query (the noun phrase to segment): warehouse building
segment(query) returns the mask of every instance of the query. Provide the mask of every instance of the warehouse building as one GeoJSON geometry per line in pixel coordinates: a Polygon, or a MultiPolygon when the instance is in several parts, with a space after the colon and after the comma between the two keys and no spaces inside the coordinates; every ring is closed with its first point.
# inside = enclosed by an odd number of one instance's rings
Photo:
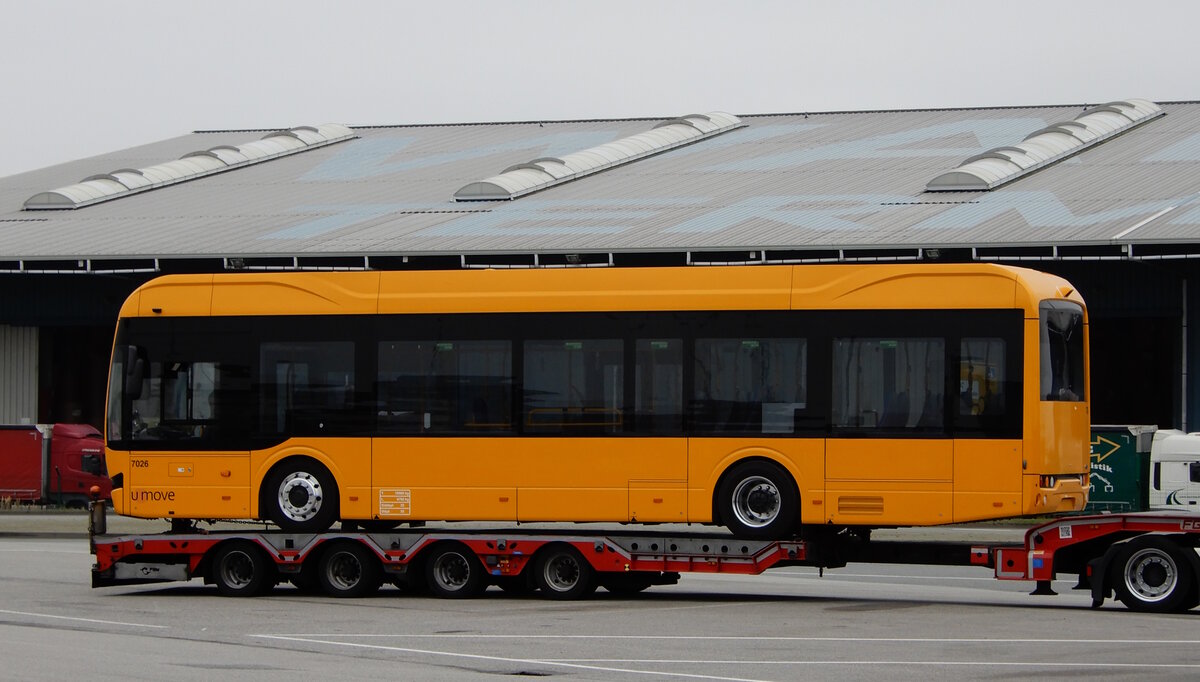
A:
{"type": "Polygon", "coordinates": [[[1094,422],[1189,427],[1200,418],[1200,388],[1188,369],[1197,363],[1200,339],[1187,331],[1200,295],[1200,103],[1130,99],[1100,104],[972,109],[735,115],[715,112],[673,118],[354,127],[326,124],[271,131],[205,131],[0,179],[0,423],[71,421],[101,425],[110,344],[117,309],[133,287],[159,274],[244,270],[696,266],[724,263],[943,262],[986,261],[1021,265],[1066,276],[1088,300],[1092,325],[1094,422]]]}

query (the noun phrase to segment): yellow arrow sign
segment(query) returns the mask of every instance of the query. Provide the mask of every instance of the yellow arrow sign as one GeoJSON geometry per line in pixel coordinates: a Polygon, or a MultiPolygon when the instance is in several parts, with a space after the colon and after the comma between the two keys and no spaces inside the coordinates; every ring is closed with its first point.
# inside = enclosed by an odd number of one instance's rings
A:
{"type": "Polygon", "coordinates": [[[1097,462],[1101,462],[1121,448],[1120,444],[1100,436],[1096,436],[1091,442],[1091,458],[1097,462]],[[1107,447],[1102,451],[1099,449],[1102,445],[1107,447]]]}

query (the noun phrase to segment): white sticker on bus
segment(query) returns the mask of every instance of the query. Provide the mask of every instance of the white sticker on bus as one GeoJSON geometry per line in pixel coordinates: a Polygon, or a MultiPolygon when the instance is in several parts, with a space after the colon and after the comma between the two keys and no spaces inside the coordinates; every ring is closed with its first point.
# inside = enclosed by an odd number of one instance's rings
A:
{"type": "Polygon", "coordinates": [[[411,489],[380,489],[379,494],[379,517],[402,516],[411,516],[411,489]]]}

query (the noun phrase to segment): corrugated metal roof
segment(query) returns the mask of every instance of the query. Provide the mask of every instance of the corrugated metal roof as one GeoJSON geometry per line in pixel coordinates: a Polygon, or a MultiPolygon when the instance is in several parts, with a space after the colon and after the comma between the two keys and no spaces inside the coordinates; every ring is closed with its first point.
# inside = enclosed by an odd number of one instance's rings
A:
{"type": "Polygon", "coordinates": [[[1084,106],[741,116],[748,127],[510,201],[453,203],[459,187],[512,165],[592,147],[645,131],[647,119],[355,128],[359,139],[75,210],[29,212],[21,204],[32,195],[116,168],[149,166],[197,149],[244,142],[245,130],[194,134],[0,179],[0,263],[36,271],[38,261],[141,259],[498,254],[569,252],[858,250],[1103,245],[1173,245],[1179,252],[1200,253],[1200,103],[1165,103],[1165,116],[991,192],[926,193],[926,182],[965,159],[1081,113],[1084,106]]]}

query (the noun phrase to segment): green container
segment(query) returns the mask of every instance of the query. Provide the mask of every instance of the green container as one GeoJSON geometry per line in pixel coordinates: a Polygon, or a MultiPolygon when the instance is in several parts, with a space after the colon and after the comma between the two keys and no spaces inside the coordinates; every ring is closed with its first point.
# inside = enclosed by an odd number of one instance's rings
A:
{"type": "Polygon", "coordinates": [[[1110,512],[1135,512],[1148,510],[1149,452],[1153,434],[1157,427],[1142,425],[1092,425],[1091,430],[1090,489],[1089,502],[1084,511],[1089,513],[1110,512]]]}

